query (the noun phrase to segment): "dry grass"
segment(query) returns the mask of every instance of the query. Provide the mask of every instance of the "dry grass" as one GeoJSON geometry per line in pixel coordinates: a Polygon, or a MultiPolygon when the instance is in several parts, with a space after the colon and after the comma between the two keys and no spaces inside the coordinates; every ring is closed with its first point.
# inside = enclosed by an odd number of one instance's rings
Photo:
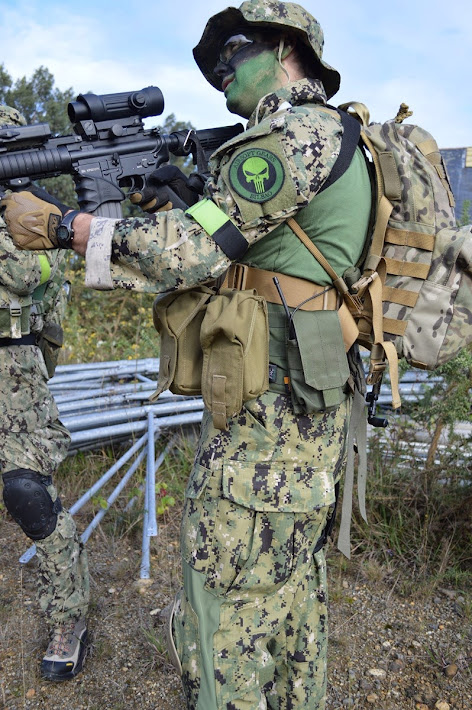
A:
{"type": "MultiPolygon", "coordinates": [[[[438,700],[448,701],[455,710],[469,710],[472,705],[472,683],[470,649],[472,641],[471,575],[463,551],[456,549],[455,536],[470,534],[470,519],[451,527],[444,525],[444,510],[432,498],[428,506],[411,483],[385,467],[369,481],[369,528],[360,527],[355,513],[353,535],[355,552],[349,562],[330,545],[328,553],[331,607],[330,690],[329,710],[344,706],[390,710],[413,710],[422,698],[425,706],[432,709],[438,700]],[[414,532],[407,527],[425,510],[431,518],[414,532]],[[386,681],[370,681],[369,668],[385,668],[386,681]],[[437,541],[441,524],[444,543],[428,554],[427,547],[437,541]],[[445,677],[445,668],[452,665],[459,669],[453,679],[445,677]],[[409,512],[410,521],[397,522],[409,512]],[[386,517],[397,509],[402,515],[386,517]],[[372,694],[379,698],[372,706],[372,694]],[[421,543],[421,552],[413,551],[421,543]]],[[[35,603],[36,570],[34,561],[23,568],[16,561],[28,545],[19,528],[0,512],[0,707],[17,710],[59,707],[65,710],[185,710],[178,677],[167,661],[158,611],[169,602],[180,585],[179,530],[183,493],[192,457],[193,443],[184,437],[158,473],[158,480],[166,482],[177,503],[159,517],[159,536],[151,541],[151,580],[145,584],[139,580],[143,499],[137,488],[145,473],[142,469],[88,541],[92,589],[88,654],[84,671],[76,680],[63,685],[44,683],[38,673],[39,659],[48,639],[35,603]],[[137,504],[125,513],[129,499],[138,494],[137,504]]],[[[110,450],[75,456],[64,463],[56,479],[64,505],[71,505],[115,460],[119,452],[110,450]]],[[[90,503],[76,516],[79,531],[84,529],[100,506],[90,503]]]]}

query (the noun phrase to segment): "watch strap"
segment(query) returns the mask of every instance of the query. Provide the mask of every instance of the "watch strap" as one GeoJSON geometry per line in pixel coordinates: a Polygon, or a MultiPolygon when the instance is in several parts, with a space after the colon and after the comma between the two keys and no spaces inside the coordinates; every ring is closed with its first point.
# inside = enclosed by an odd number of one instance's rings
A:
{"type": "Polygon", "coordinates": [[[63,217],[57,229],[57,240],[59,248],[67,249],[71,249],[73,240],[74,232],[72,227],[72,223],[76,216],[79,214],[79,210],[72,210],[63,217]],[[66,229],[68,231],[62,236],[66,229]]]}

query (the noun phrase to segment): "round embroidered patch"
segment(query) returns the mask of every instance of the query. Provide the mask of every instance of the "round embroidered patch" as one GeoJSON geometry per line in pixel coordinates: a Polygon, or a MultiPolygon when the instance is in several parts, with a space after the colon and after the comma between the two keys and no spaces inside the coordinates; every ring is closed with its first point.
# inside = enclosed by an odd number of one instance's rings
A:
{"type": "Polygon", "coordinates": [[[273,198],[282,188],[285,177],[283,166],[278,156],[267,150],[260,148],[252,148],[243,151],[232,161],[229,172],[230,184],[239,195],[252,202],[265,202],[273,198]]]}

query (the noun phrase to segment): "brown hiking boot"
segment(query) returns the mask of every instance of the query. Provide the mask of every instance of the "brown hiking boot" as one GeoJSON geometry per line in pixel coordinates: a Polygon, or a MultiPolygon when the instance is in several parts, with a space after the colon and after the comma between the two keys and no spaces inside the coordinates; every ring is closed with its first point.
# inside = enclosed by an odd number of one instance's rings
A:
{"type": "Polygon", "coordinates": [[[85,619],[79,619],[54,629],[52,638],[49,644],[41,664],[41,673],[42,677],[49,680],[58,681],[70,679],[76,676],[82,669],[85,652],[85,645],[87,637],[87,631],[85,619]]]}

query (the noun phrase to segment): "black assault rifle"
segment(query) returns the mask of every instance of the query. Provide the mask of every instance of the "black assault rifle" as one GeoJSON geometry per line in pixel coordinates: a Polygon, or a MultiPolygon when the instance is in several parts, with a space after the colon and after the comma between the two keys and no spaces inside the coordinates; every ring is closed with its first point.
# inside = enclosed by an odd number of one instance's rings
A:
{"type": "MultiPolygon", "coordinates": [[[[160,133],[158,128],[144,129],[143,118],[162,114],[164,107],[163,95],[159,88],[151,86],[138,91],[101,95],[90,93],[78,96],[76,101],[68,103],[68,115],[73,127],[74,134],[53,138],[49,125],[45,123],[25,126],[0,126],[0,186],[16,190],[27,187],[31,181],[66,174],[72,175],[81,210],[105,217],[121,217],[121,202],[132,194],[143,190],[147,176],[169,159],[171,153],[177,156],[192,156],[198,172],[207,177],[209,157],[218,147],[244,130],[241,124],[210,129],[177,131],[168,135],[160,133]]],[[[183,206],[182,202],[168,189],[169,197],[175,206],[183,206]]]]}

